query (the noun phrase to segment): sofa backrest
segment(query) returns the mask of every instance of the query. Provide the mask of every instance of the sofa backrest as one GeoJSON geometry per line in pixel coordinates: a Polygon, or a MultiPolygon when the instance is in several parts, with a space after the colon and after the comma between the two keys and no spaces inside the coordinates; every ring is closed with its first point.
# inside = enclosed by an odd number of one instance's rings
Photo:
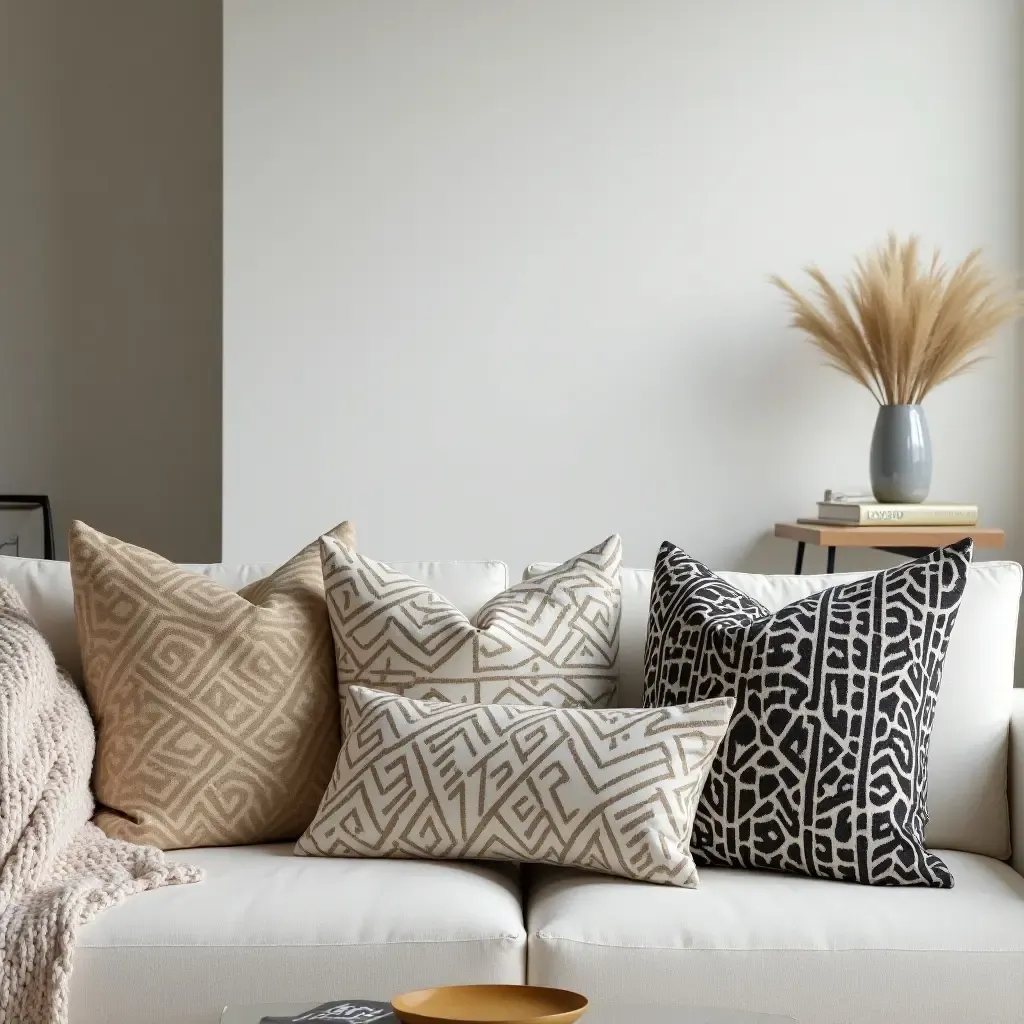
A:
{"type": "MultiPolygon", "coordinates": [[[[73,595],[69,562],[0,556],[0,578],[12,583],[24,601],[37,626],[49,642],[59,664],[68,670],[76,681],[81,682],[81,660],[75,627],[73,595]]],[[[495,561],[390,562],[395,569],[432,587],[468,615],[473,615],[485,602],[508,586],[508,570],[504,563],[495,561]]],[[[237,564],[216,563],[184,566],[235,590],[274,571],[277,565],[265,563],[237,564]]]]}
{"type": "MultiPolygon", "coordinates": [[[[968,586],[948,651],[933,730],[930,763],[928,843],[931,847],[957,849],[1006,859],[1010,852],[1007,794],[1007,753],[1017,621],[1022,579],[1021,566],[1010,562],[979,562],[971,567],[968,586]]],[[[62,665],[79,681],[81,665],[75,625],[69,563],[0,556],[0,577],[14,584],[62,665]]],[[[508,585],[508,570],[502,562],[391,562],[395,568],[433,587],[469,616],[508,585]]],[[[643,692],[643,660],[652,572],[648,570],[622,569],[623,608],[620,641],[620,706],[640,706],[643,692]]],[[[776,576],[723,572],[722,577],[773,610],[843,580],[858,578],[867,574],[776,576]]],[[[187,566],[235,589],[271,572],[274,565],[256,563],[240,565],[215,564],[187,566]]],[[[528,567],[524,576],[534,575],[554,566],[540,562],[528,567]]]]}
{"type": "MultiPolygon", "coordinates": [[[[936,711],[930,754],[927,841],[930,846],[974,852],[1004,859],[1011,853],[1007,798],[1008,733],[1014,680],[1014,661],[1022,576],[1021,566],[1010,561],[976,562],[970,569],[968,585],[949,646],[936,711]]],[[[643,693],[644,653],[652,576],[651,570],[622,569],[623,598],[620,650],[619,705],[641,706],[643,693]]],[[[724,579],[773,610],[840,582],[863,577],[869,573],[826,575],[766,575],[720,572],[724,579]]],[[[524,579],[553,567],[547,563],[536,563],[526,568],[524,579]]]]}

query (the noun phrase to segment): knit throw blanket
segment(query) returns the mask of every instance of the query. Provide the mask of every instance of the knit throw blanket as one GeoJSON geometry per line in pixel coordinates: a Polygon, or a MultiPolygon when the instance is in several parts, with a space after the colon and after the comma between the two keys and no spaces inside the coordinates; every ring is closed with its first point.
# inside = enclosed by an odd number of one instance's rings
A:
{"type": "Polygon", "coordinates": [[[93,724],[84,699],[68,675],[57,667],[48,645],[32,623],[21,600],[11,586],[0,579],[0,1021],[24,1024],[63,1024],[67,1019],[72,958],[77,930],[104,909],[120,903],[127,895],[167,885],[197,881],[201,876],[199,869],[167,862],[160,850],[110,839],[88,821],[94,809],[90,786],[95,744],[93,724]]]}

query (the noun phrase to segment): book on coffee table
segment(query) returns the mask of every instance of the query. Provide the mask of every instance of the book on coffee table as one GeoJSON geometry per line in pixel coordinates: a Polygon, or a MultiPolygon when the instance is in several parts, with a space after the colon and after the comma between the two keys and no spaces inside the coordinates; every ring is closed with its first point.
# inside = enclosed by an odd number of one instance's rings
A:
{"type": "Polygon", "coordinates": [[[260,1024],[307,1024],[307,1022],[335,1022],[335,1024],[399,1024],[389,1003],[367,1000],[352,999],[341,1001],[324,1003],[311,1009],[299,1012],[293,1015],[265,1015],[260,1018],[260,1024]]]}

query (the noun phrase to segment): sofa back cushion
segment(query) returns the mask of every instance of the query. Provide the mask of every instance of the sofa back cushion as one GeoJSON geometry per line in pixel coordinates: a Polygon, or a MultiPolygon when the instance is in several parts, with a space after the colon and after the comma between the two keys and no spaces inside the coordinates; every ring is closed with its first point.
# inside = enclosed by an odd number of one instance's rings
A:
{"type": "MultiPolygon", "coordinates": [[[[69,562],[0,556],[0,578],[9,581],[18,592],[37,626],[51,645],[58,664],[68,670],[77,682],[82,683],[82,663],[75,627],[74,604],[69,562]]],[[[495,561],[421,561],[389,563],[393,568],[426,584],[443,595],[467,615],[474,615],[483,604],[508,586],[508,572],[504,563],[495,561]]],[[[278,567],[274,562],[188,564],[184,567],[208,577],[228,588],[239,590],[253,581],[266,577],[278,567]]]]}
{"type": "MultiPolygon", "coordinates": [[[[1014,682],[1014,662],[1022,567],[1011,561],[976,562],[969,571],[967,588],[947,652],[932,734],[929,767],[927,846],[934,848],[955,849],[1006,859],[1010,852],[1007,776],[1008,731],[1014,682]]],[[[619,701],[622,706],[641,706],[643,697],[644,659],[652,570],[626,569],[621,570],[622,604],[620,635],[619,701]]],[[[869,575],[865,572],[828,575],[769,575],[722,572],[718,575],[772,611],[835,584],[869,575]]],[[[550,568],[546,562],[528,566],[524,575],[531,576],[550,568]]]]}

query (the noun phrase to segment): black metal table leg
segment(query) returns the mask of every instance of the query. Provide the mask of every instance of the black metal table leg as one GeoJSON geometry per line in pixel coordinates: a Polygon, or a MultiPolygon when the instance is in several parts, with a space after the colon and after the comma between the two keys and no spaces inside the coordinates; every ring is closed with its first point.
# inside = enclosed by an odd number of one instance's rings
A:
{"type": "Polygon", "coordinates": [[[802,573],[805,550],[806,545],[804,541],[799,541],[797,545],[795,572],[798,575],[802,573]]]}
{"type": "Polygon", "coordinates": [[[833,545],[827,548],[827,573],[832,575],[835,571],[836,549],[833,545]]]}

